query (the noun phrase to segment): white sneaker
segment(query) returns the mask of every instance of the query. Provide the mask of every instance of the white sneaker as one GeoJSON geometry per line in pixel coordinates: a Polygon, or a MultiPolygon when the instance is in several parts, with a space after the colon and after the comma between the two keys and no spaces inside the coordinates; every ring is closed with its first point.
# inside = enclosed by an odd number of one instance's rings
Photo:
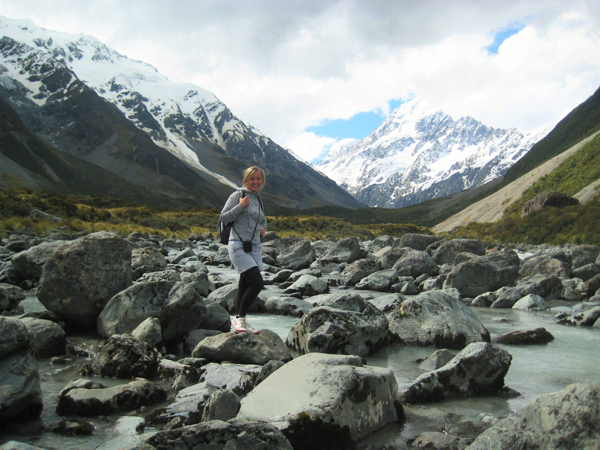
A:
{"type": "Polygon", "coordinates": [[[241,318],[234,317],[232,320],[232,324],[235,332],[238,333],[248,332],[245,322],[245,318],[241,318]]]}
{"type": "Polygon", "coordinates": [[[247,331],[253,334],[260,334],[260,331],[254,328],[248,323],[246,322],[245,318],[243,318],[244,320],[245,327],[247,331]]]}

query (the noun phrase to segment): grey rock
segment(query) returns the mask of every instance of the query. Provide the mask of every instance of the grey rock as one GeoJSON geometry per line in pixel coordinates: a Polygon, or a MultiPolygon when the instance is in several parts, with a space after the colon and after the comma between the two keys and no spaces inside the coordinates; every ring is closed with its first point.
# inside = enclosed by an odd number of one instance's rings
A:
{"type": "Polygon", "coordinates": [[[193,357],[204,358],[214,361],[230,361],[242,364],[256,364],[261,365],[266,363],[271,360],[275,360],[288,361],[292,359],[292,355],[281,338],[277,334],[270,330],[261,330],[261,334],[241,333],[225,333],[213,336],[209,336],[200,341],[192,353],[193,357]]]}
{"type": "Polygon", "coordinates": [[[542,297],[534,294],[529,294],[517,301],[512,307],[512,309],[527,311],[531,310],[540,311],[548,309],[548,305],[542,297]]]}
{"type": "Polygon", "coordinates": [[[436,263],[440,265],[447,263],[454,264],[456,256],[460,253],[471,253],[478,256],[481,256],[485,254],[485,245],[480,241],[472,239],[453,239],[453,240],[442,242],[434,252],[432,256],[436,263]]]}
{"type": "Polygon", "coordinates": [[[424,274],[431,276],[434,276],[438,274],[438,266],[432,257],[427,252],[416,250],[412,250],[407,252],[395,263],[393,267],[397,272],[399,276],[409,276],[416,278],[424,274]]]}
{"type": "Polygon", "coordinates": [[[406,299],[400,306],[399,311],[392,312],[389,316],[389,329],[395,342],[411,345],[431,346],[440,348],[461,349],[473,342],[490,341],[490,336],[488,331],[479,320],[476,315],[459,300],[444,290],[424,292],[415,297],[406,299]]]}
{"type": "Polygon", "coordinates": [[[421,234],[411,233],[406,233],[400,237],[398,245],[401,247],[408,247],[417,250],[421,251],[425,251],[430,245],[441,240],[440,236],[432,235],[421,234]]]}
{"type": "Polygon", "coordinates": [[[497,338],[497,342],[506,345],[529,345],[546,344],[554,339],[553,335],[544,328],[533,329],[520,331],[515,331],[503,334],[497,338]]]}
{"type": "Polygon", "coordinates": [[[301,317],[314,306],[309,302],[291,297],[281,296],[273,296],[266,300],[264,306],[267,313],[297,317],[301,317]]]}
{"type": "Polygon", "coordinates": [[[541,395],[519,411],[500,421],[495,425],[478,436],[468,448],[472,450],[501,450],[509,448],[586,449],[596,448],[600,439],[600,387],[596,384],[573,384],[558,392],[541,395]]]}
{"type": "Polygon", "coordinates": [[[593,263],[578,268],[573,270],[572,276],[582,279],[583,281],[587,281],[595,276],[600,274],[600,265],[593,263]]]}
{"type": "Polygon", "coordinates": [[[423,374],[410,384],[403,394],[403,399],[409,403],[423,403],[439,401],[451,397],[465,397],[487,395],[498,392],[504,385],[504,378],[509,369],[512,358],[509,353],[484,342],[476,342],[468,345],[449,362],[439,369],[423,374]]]}
{"type": "Polygon", "coordinates": [[[281,268],[295,271],[309,267],[316,258],[315,250],[311,246],[310,241],[304,239],[294,244],[286,251],[279,253],[276,258],[277,262],[281,268]]]}
{"type": "Polygon", "coordinates": [[[326,355],[317,353],[312,353],[297,358],[281,367],[253,390],[243,399],[238,417],[253,420],[277,421],[280,427],[292,441],[294,448],[353,448],[357,441],[382,429],[387,425],[404,420],[403,408],[398,401],[397,384],[394,376],[390,369],[363,366],[360,358],[355,356],[326,355]]]}
{"type": "Polygon", "coordinates": [[[360,258],[360,243],[356,237],[350,237],[346,238],[343,238],[337,241],[332,248],[327,251],[323,256],[322,259],[336,263],[351,263],[360,258]]]}
{"type": "Polygon", "coordinates": [[[455,355],[449,350],[445,349],[437,350],[420,364],[419,365],[419,369],[429,372],[440,368],[447,364],[447,363],[453,359],[455,355]]]}
{"type": "Polygon", "coordinates": [[[356,286],[357,289],[368,289],[383,292],[389,292],[392,286],[399,281],[399,277],[397,272],[393,268],[388,270],[384,270],[378,271],[369,275],[359,282],[356,286]]]}
{"type": "Polygon", "coordinates": [[[113,335],[98,351],[94,356],[92,360],[92,367],[95,375],[109,377],[128,379],[135,377],[151,378],[155,374],[158,364],[158,357],[157,350],[153,347],[129,334],[113,335]]]}
{"type": "Polygon", "coordinates": [[[252,390],[255,380],[262,369],[260,365],[247,365],[231,363],[219,364],[213,362],[203,366],[204,372],[201,381],[205,382],[214,389],[226,389],[231,390],[242,397],[252,390]]]}
{"type": "Polygon", "coordinates": [[[131,285],[131,248],[127,241],[115,234],[106,232],[100,232],[60,245],[47,260],[37,291],[37,297],[47,309],[56,313],[70,325],[81,328],[95,329],[98,316],[104,307],[113,296],[131,285]]]}
{"type": "Polygon", "coordinates": [[[569,253],[571,257],[571,263],[572,269],[577,269],[587,265],[595,263],[598,257],[600,257],[600,247],[592,245],[580,245],[569,248],[569,253]]]}
{"type": "Polygon", "coordinates": [[[149,316],[160,320],[164,341],[168,342],[182,336],[186,333],[198,328],[206,313],[206,307],[202,298],[192,286],[181,282],[158,281],[137,283],[114,296],[103,309],[97,320],[99,334],[104,337],[109,337],[115,334],[130,333],[149,316]]]}
{"type": "Polygon", "coordinates": [[[10,311],[17,307],[22,300],[25,299],[25,294],[23,290],[17,286],[5,283],[0,283],[0,313],[6,311],[10,311]]]}
{"type": "Polygon", "coordinates": [[[297,292],[304,296],[308,297],[328,293],[329,289],[327,281],[324,280],[311,275],[303,275],[283,292],[286,294],[297,292]]]}
{"type": "Polygon", "coordinates": [[[55,241],[47,241],[31,247],[27,250],[21,252],[14,255],[11,259],[14,268],[22,275],[24,279],[31,279],[38,280],[41,278],[44,265],[50,256],[55,252],[57,248],[66,241],[61,240],[55,241]]]}
{"type": "Polygon", "coordinates": [[[202,421],[204,422],[212,420],[219,420],[226,421],[235,418],[240,408],[240,398],[231,390],[224,389],[213,392],[206,403],[203,414],[202,421]]]}
{"type": "Polygon", "coordinates": [[[149,317],[140,324],[130,333],[136,338],[160,350],[164,346],[163,341],[161,324],[159,318],[149,317]]]}
{"type": "Polygon", "coordinates": [[[66,334],[62,327],[55,323],[49,320],[30,318],[23,318],[22,321],[25,325],[30,336],[31,345],[39,357],[44,358],[55,356],[66,355],[66,334]]]}
{"type": "Polygon", "coordinates": [[[364,356],[372,354],[385,345],[387,338],[388,321],[384,314],[359,295],[352,293],[342,293],[332,298],[318,307],[312,308],[291,329],[286,339],[287,346],[295,351],[302,353],[316,352],[338,354],[348,354],[364,356]]]}

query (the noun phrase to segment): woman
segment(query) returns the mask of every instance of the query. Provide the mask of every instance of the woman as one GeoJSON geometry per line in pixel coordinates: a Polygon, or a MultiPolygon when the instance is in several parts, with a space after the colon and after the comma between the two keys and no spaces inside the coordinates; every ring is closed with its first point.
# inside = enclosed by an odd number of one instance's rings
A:
{"type": "Polygon", "coordinates": [[[251,305],[259,293],[264,287],[264,282],[261,275],[262,265],[262,252],[260,237],[264,235],[266,228],[266,220],[259,194],[266,182],[265,172],[257,166],[251,166],[244,171],[242,183],[243,188],[232,193],[228,199],[221,213],[223,223],[233,223],[228,242],[228,252],[233,265],[240,275],[238,293],[235,305],[235,317],[231,320],[235,332],[248,332],[258,335],[259,331],[250,326],[246,320],[246,315],[251,305]]]}

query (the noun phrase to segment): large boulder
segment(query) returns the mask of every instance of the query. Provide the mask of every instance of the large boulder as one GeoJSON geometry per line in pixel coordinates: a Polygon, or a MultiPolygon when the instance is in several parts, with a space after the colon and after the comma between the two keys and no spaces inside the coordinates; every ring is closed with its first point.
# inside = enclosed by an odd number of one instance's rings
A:
{"type": "Polygon", "coordinates": [[[455,267],[448,275],[444,284],[445,288],[455,288],[459,290],[463,296],[474,297],[489,291],[494,291],[504,286],[510,286],[515,284],[519,277],[519,272],[520,260],[516,252],[510,250],[490,253],[462,263],[455,267]]]}
{"type": "Polygon", "coordinates": [[[167,392],[150,381],[142,379],[137,379],[128,383],[108,388],[95,386],[94,388],[74,387],[67,387],[60,393],[56,412],[63,415],[71,415],[94,416],[105,415],[128,411],[142,407],[152,405],[165,400],[167,396],[167,392]]]}
{"type": "Polygon", "coordinates": [[[281,268],[292,270],[300,270],[309,267],[311,263],[315,261],[316,257],[315,252],[310,243],[310,241],[304,239],[298,242],[297,242],[285,251],[278,254],[276,258],[277,262],[281,268]]]}
{"type": "Polygon", "coordinates": [[[98,333],[103,337],[107,338],[115,334],[129,333],[149,317],[159,318],[162,329],[164,342],[168,342],[180,337],[190,331],[197,329],[206,314],[206,307],[202,298],[192,286],[182,282],[159,281],[137,283],[117,294],[111,299],[102,311],[97,320],[98,333]]]}
{"type": "Polygon", "coordinates": [[[374,353],[382,347],[387,341],[388,320],[383,313],[359,295],[351,293],[344,293],[328,299],[319,306],[311,309],[291,329],[286,340],[288,347],[303,354],[313,352],[367,356],[374,353]]]}
{"type": "MultiPolygon", "coordinates": [[[[205,448],[212,450],[242,450],[249,449],[272,450],[292,450],[292,445],[280,430],[273,425],[262,421],[252,421],[233,419],[228,421],[215,420],[168,430],[160,431],[149,436],[146,441],[150,445],[149,449],[174,449],[189,450],[205,448]]],[[[146,448],[141,446],[136,448],[146,448]]]]}
{"type": "Polygon", "coordinates": [[[437,275],[439,270],[437,264],[429,254],[423,251],[415,250],[407,252],[395,263],[393,267],[397,272],[399,276],[409,276],[416,278],[424,274],[431,276],[437,275]]]}
{"type": "Polygon", "coordinates": [[[485,253],[485,245],[480,241],[472,239],[453,239],[453,240],[442,242],[433,253],[432,257],[438,265],[447,264],[445,263],[454,264],[455,262],[456,256],[461,253],[471,253],[478,256],[483,256],[485,253]]]}
{"type": "Polygon", "coordinates": [[[56,313],[73,327],[95,330],[98,316],[104,307],[113,296],[132,284],[131,263],[131,248],[128,242],[114,233],[98,232],[79,239],[61,244],[47,260],[37,291],[37,297],[47,309],[56,313]]]}
{"type": "Polygon", "coordinates": [[[596,384],[573,384],[560,391],[539,396],[518,412],[500,421],[477,437],[473,443],[469,446],[469,450],[493,450],[537,448],[542,449],[596,449],[600,440],[600,386],[596,384]]]}
{"type": "Polygon", "coordinates": [[[394,268],[387,270],[381,270],[373,273],[362,279],[356,286],[357,289],[366,289],[383,292],[389,292],[392,286],[400,280],[397,272],[394,268]]]}
{"type": "Polygon", "coordinates": [[[42,275],[44,265],[51,255],[55,252],[57,248],[66,241],[58,240],[56,241],[48,241],[29,248],[29,249],[14,255],[11,259],[14,268],[22,275],[24,279],[30,279],[39,280],[42,275]]]}
{"type": "Polygon", "coordinates": [[[538,275],[542,275],[548,277],[570,278],[572,270],[570,265],[566,260],[543,256],[535,256],[523,262],[520,269],[520,275],[523,277],[538,275]]]}
{"type": "Polygon", "coordinates": [[[360,259],[350,264],[342,271],[341,276],[345,284],[352,286],[358,283],[362,279],[378,270],[377,265],[377,260],[373,258],[367,259],[360,259]]]}
{"type": "Polygon", "coordinates": [[[328,293],[329,289],[327,281],[312,275],[304,274],[283,292],[286,294],[300,293],[300,295],[308,297],[328,293]]]}
{"type": "Polygon", "coordinates": [[[482,341],[490,342],[490,334],[477,317],[468,307],[446,290],[435,290],[422,293],[415,297],[406,299],[401,303],[400,308],[389,315],[389,328],[393,340],[399,343],[411,345],[433,346],[438,348],[461,349],[471,343],[482,341]]]}
{"type": "Polygon", "coordinates": [[[25,326],[19,319],[0,316],[0,430],[14,421],[27,419],[39,416],[43,408],[38,365],[34,350],[30,346],[30,338],[25,326]]]}
{"type": "Polygon", "coordinates": [[[5,283],[0,283],[0,313],[6,311],[10,311],[17,307],[22,300],[25,299],[25,294],[23,290],[17,286],[5,283]]]}
{"type": "Polygon", "coordinates": [[[398,246],[403,247],[408,247],[417,250],[421,251],[425,251],[430,245],[442,239],[441,237],[435,235],[431,235],[411,233],[406,233],[400,237],[398,246]]]}
{"type": "Polygon", "coordinates": [[[241,364],[255,364],[262,365],[271,360],[275,360],[288,361],[292,359],[292,355],[281,338],[277,334],[270,330],[262,330],[260,334],[242,333],[225,333],[207,337],[200,341],[192,353],[192,357],[204,358],[216,362],[229,361],[241,364]]]}
{"type": "Polygon", "coordinates": [[[322,258],[324,260],[336,263],[351,263],[358,259],[359,259],[361,251],[360,243],[356,237],[349,237],[338,240],[332,248],[328,250],[322,258]]]}
{"type": "Polygon", "coordinates": [[[404,412],[398,400],[398,387],[393,373],[390,369],[364,366],[360,357],[329,355],[312,353],[297,358],[281,367],[256,387],[242,400],[238,418],[277,422],[296,450],[321,448],[334,449],[354,448],[355,443],[365,437],[374,433],[390,424],[404,420],[404,412]]]}
{"type": "Polygon", "coordinates": [[[409,403],[422,403],[440,401],[450,397],[465,397],[487,395],[496,393],[504,387],[504,378],[510,367],[512,356],[506,351],[495,347],[488,343],[482,342],[477,342],[469,345],[456,355],[452,360],[442,367],[422,375],[410,384],[403,394],[404,400],[409,403]]]}
{"type": "Polygon", "coordinates": [[[140,340],[129,334],[113,335],[98,351],[94,356],[92,360],[92,368],[95,375],[100,376],[128,379],[135,377],[151,378],[155,373],[158,366],[158,353],[156,349],[145,342],[140,340]]]}
{"type": "Polygon", "coordinates": [[[22,319],[30,336],[32,348],[36,351],[37,355],[42,358],[65,355],[66,351],[66,334],[62,327],[52,321],[43,319],[39,319],[31,317],[27,317],[22,319]]]}

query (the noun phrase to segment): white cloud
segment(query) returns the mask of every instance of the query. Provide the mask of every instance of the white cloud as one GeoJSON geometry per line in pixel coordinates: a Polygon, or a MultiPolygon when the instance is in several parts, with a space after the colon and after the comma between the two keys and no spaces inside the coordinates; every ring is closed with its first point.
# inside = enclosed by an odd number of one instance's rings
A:
{"type": "Polygon", "coordinates": [[[600,86],[600,3],[596,0],[464,0],[460,1],[432,0],[417,2],[410,0],[179,0],[88,0],[84,2],[76,0],[0,0],[0,11],[10,18],[31,18],[37,25],[62,31],[92,34],[126,56],[148,62],[173,81],[194,83],[214,93],[240,117],[281,144],[296,151],[309,161],[319,153],[318,145],[329,145],[328,140],[303,132],[307,127],[323,121],[348,118],[363,111],[385,110],[388,100],[418,95],[454,116],[468,115],[496,127],[516,127],[524,132],[552,126],[600,86]],[[526,26],[502,44],[495,56],[484,49],[494,41],[494,34],[516,22],[526,26]]]}
{"type": "Polygon", "coordinates": [[[311,132],[302,132],[289,142],[287,148],[299,158],[309,163],[310,163],[323,157],[323,152],[337,142],[337,140],[333,138],[321,136],[318,136],[311,132]]]}

